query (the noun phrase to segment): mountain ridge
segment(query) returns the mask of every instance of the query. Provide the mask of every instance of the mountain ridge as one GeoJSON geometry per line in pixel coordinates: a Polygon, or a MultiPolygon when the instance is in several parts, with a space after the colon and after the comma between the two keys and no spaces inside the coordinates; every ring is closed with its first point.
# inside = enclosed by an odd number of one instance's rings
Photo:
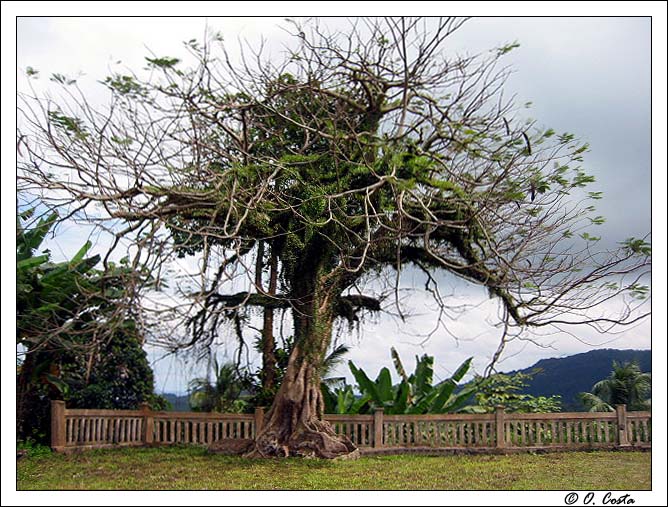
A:
{"type": "Polygon", "coordinates": [[[530,373],[536,369],[540,369],[523,392],[535,396],[543,396],[562,395],[562,411],[585,410],[577,396],[581,392],[589,392],[595,383],[609,376],[612,370],[612,361],[623,362],[637,360],[642,372],[651,372],[651,350],[631,349],[598,349],[559,358],[549,358],[540,360],[530,367],[505,373],[505,374],[522,373],[530,373]]]}

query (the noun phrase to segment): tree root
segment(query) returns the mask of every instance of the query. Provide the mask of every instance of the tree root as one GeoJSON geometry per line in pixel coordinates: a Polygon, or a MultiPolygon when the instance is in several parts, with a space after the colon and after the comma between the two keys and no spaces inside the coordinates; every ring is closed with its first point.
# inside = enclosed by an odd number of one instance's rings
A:
{"type": "Polygon", "coordinates": [[[296,457],[330,459],[355,459],[359,457],[359,451],[353,443],[347,437],[336,434],[328,423],[315,419],[306,423],[301,423],[286,437],[286,432],[279,428],[267,428],[261,432],[251,449],[244,457],[266,458],[271,457],[296,457]]]}

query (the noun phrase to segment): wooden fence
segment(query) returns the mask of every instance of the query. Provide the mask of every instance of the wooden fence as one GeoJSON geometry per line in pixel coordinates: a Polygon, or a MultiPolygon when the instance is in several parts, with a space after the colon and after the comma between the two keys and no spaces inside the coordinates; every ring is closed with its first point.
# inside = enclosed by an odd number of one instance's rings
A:
{"type": "MultiPolygon", "coordinates": [[[[626,412],[626,405],[618,405],[615,412],[585,413],[552,413],[528,414],[506,413],[501,406],[491,414],[385,415],[381,408],[372,415],[324,415],[337,433],[348,436],[358,447],[376,451],[419,448],[451,450],[471,449],[503,451],[543,449],[609,448],[616,447],[651,447],[651,412],[626,412]]],[[[112,410],[66,409],[63,401],[53,401],[51,407],[51,447],[56,451],[125,446],[185,444],[208,445],[221,438],[242,439],[254,438],[264,419],[264,411],[261,407],[252,414],[235,414],[150,411],[146,404],[139,410],[112,410]]]]}

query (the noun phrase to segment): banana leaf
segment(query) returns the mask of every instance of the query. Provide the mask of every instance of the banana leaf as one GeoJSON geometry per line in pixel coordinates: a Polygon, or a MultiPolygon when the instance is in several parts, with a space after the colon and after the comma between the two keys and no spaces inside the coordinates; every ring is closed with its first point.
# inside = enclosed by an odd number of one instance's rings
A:
{"type": "Polygon", "coordinates": [[[425,354],[419,359],[416,355],[417,367],[416,365],[414,384],[415,388],[414,392],[416,396],[420,396],[429,393],[432,388],[433,378],[433,369],[434,357],[425,354]]]}
{"type": "Polygon", "coordinates": [[[349,361],[349,367],[355,378],[362,393],[369,395],[372,400],[379,406],[383,406],[383,401],[373,381],[371,381],[364,371],[356,367],[352,361],[349,361]]]}
{"type": "Polygon", "coordinates": [[[458,393],[450,397],[448,401],[442,409],[437,413],[451,413],[459,411],[460,409],[464,407],[474,393],[478,391],[479,387],[478,383],[471,383],[465,387],[458,393]]]}
{"type": "Polygon", "coordinates": [[[399,356],[395,348],[393,346],[391,349],[391,353],[396,371],[402,379],[403,381],[408,382],[408,377],[399,356]]]}
{"type": "Polygon", "coordinates": [[[85,255],[91,247],[92,245],[91,241],[87,241],[80,249],[70,261],[71,264],[77,264],[83,259],[85,255]]]}
{"type": "Polygon", "coordinates": [[[459,381],[465,376],[469,369],[473,358],[471,357],[464,361],[450,378],[438,384],[435,388],[438,393],[430,409],[430,412],[435,413],[440,413],[452,395],[459,381]]]}
{"type": "Polygon", "coordinates": [[[39,223],[33,228],[29,230],[22,230],[21,233],[17,239],[17,261],[24,260],[30,258],[35,250],[37,249],[44,239],[51,227],[58,217],[58,213],[53,213],[45,218],[40,219],[39,223]]]}
{"type": "Polygon", "coordinates": [[[17,262],[17,270],[27,270],[33,267],[38,266],[48,261],[49,257],[48,255],[41,255],[36,257],[31,257],[21,260],[17,262]]]}
{"type": "Polygon", "coordinates": [[[393,414],[401,414],[405,413],[407,408],[409,399],[410,391],[410,386],[407,381],[402,381],[398,388],[396,392],[395,400],[391,412],[393,414]]]}
{"type": "Polygon", "coordinates": [[[381,399],[385,403],[393,401],[393,393],[391,376],[389,370],[385,367],[381,369],[381,370],[375,382],[377,390],[381,399]]]}

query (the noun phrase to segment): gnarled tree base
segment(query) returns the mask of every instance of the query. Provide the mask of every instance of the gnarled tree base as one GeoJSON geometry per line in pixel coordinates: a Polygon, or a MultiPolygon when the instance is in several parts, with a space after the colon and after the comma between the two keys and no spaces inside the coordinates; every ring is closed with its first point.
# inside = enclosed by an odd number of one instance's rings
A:
{"type": "Polygon", "coordinates": [[[317,419],[313,419],[305,423],[300,422],[294,430],[288,435],[280,428],[268,428],[259,435],[249,452],[246,453],[245,457],[302,457],[332,459],[355,459],[359,457],[359,451],[347,437],[337,435],[328,423],[317,419]]]}
{"type": "Polygon", "coordinates": [[[249,457],[304,457],[330,459],[359,457],[359,452],[350,439],[342,435],[337,435],[332,427],[323,419],[324,403],[321,390],[319,369],[331,337],[333,314],[331,294],[313,289],[309,292],[308,288],[318,284],[302,283],[301,287],[307,289],[307,293],[302,299],[309,302],[294,310],[296,343],[291,352],[283,381],[263,422],[261,431],[257,434],[252,450],[245,455],[249,457]]]}
{"type": "Polygon", "coordinates": [[[285,378],[265,419],[262,429],[256,438],[252,450],[245,455],[251,457],[287,457],[294,456],[330,459],[348,457],[353,458],[359,456],[359,452],[350,439],[342,435],[337,435],[328,422],[322,420],[323,402],[316,368],[304,361],[297,367],[295,357],[301,351],[296,346],[289,362],[285,378]]]}

